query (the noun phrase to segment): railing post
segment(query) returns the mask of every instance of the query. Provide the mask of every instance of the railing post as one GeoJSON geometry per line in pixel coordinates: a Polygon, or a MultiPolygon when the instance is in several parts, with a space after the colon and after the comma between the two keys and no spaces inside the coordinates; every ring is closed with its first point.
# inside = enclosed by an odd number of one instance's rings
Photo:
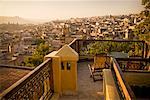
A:
{"type": "Polygon", "coordinates": [[[80,40],[78,40],[78,53],[80,57],[80,40]]]}
{"type": "Polygon", "coordinates": [[[145,43],[145,58],[149,57],[148,56],[148,45],[149,44],[145,43]]]}
{"type": "Polygon", "coordinates": [[[61,69],[61,62],[60,57],[56,56],[51,56],[47,55],[46,57],[45,55],[45,59],[50,58],[52,59],[52,66],[51,64],[53,71],[53,85],[54,83],[53,87],[53,91],[57,93],[60,93],[61,91],[61,71],[60,73],[61,69]]]}
{"type": "Polygon", "coordinates": [[[75,51],[78,52],[77,48],[78,42],[77,44],[78,40],[76,40],[75,43],[75,51]]]}
{"type": "Polygon", "coordinates": [[[144,44],[146,43],[143,41],[142,42],[142,58],[144,58],[145,46],[144,44]]]}
{"type": "Polygon", "coordinates": [[[52,59],[49,63],[50,71],[50,79],[49,77],[50,87],[51,91],[54,92],[54,83],[53,79],[54,81],[53,76],[53,72],[52,63],[52,59]]]}

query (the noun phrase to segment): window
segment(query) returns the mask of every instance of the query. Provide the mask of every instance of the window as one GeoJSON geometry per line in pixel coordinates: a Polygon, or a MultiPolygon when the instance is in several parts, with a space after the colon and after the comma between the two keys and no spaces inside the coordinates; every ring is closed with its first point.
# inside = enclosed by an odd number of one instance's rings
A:
{"type": "Polygon", "coordinates": [[[62,61],[61,64],[61,70],[64,70],[64,65],[62,61]]]}
{"type": "Polygon", "coordinates": [[[67,70],[70,70],[71,68],[71,64],[67,62],[67,70]]]}

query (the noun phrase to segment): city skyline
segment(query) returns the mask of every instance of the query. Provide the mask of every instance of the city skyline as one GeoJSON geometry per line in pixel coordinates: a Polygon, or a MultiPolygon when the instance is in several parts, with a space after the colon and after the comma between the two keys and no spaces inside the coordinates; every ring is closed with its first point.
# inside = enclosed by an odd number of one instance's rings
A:
{"type": "Polygon", "coordinates": [[[140,13],[144,8],[141,4],[141,0],[92,0],[55,0],[57,1],[51,0],[43,0],[45,1],[37,0],[25,0],[21,1],[17,0],[4,0],[6,1],[0,0],[0,16],[17,16],[25,18],[36,19],[65,19],[73,17],[85,17],[96,16],[115,15],[119,15],[135,13],[140,13]]]}

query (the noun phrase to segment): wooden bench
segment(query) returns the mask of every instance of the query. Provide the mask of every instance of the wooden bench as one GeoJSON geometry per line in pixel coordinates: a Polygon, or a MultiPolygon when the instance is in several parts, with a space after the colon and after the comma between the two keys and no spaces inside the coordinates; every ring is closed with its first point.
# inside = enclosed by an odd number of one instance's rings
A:
{"type": "Polygon", "coordinates": [[[90,73],[90,77],[92,77],[94,82],[100,80],[104,79],[103,78],[102,76],[103,76],[102,70],[110,67],[111,66],[107,63],[111,60],[106,56],[101,55],[98,55],[94,56],[94,63],[92,65],[88,64],[89,69],[90,73]]]}

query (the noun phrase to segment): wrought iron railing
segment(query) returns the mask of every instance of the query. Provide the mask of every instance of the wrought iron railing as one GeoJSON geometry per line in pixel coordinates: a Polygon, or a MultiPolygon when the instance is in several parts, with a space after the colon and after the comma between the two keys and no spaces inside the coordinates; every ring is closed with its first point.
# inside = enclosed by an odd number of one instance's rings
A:
{"type": "Polygon", "coordinates": [[[10,87],[7,89],[1,94],[0,95],[0,99],[3,100],[39,100],[39,99],[43,100],[51,98],[52,95],[54,90],[53,87],[54,87],[53,85],[53,81],[52,64],[52,59],[49,58],[25,76],[10,87]]]}
{"type": "MultiPolygon", "coordinates": [[[[139,55],[135,55],[142,58],[146,58],[148,55],[148,48],[149,50],[148,45],[145,41],[133,40],[88,40],[80,39],[76,39],[69,44],[79,55],[81,59],[83,57],[87,58],[91,56],[94,56],[92,55],[87,54],[84,52],[83,54],[82,51],[86,51],[85,50],[89,44],[97,42],[102,43],[107,43],[105,42],[113,43],[122,44],[120,43],[125,44],[129,44],[133,51],[134,52],[135,52],[136,46],[137,44],[139,48],[138,51],[139,49],[141,53],[139,55]]],[[[109,46],[112,47],[108,49],[113,49],[113,47],[109,46]]]]}
{"type": "Polygon", "coordinates": [[[144,70],[148,70],[150,65],[150,58],[116,58],[117,61],[120,67],[123,71],[133,71],[144,70]]]}

